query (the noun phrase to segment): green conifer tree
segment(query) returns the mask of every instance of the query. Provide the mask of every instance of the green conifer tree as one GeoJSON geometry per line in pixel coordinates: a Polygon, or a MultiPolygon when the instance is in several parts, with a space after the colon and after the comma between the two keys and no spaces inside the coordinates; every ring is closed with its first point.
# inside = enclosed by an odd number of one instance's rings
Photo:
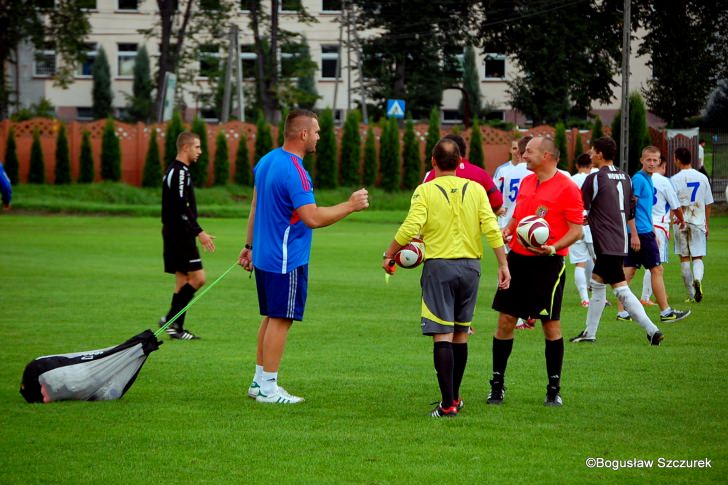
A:
{"type": "Polygon", "coordinates": [[[79,162],[80,168],[78,183],[93,183],[95,175],[94,163],[90,139],[90,132],[86,130],[83,130],[82,137],[79,162]]]}
{"type": "Polygon", "coordinates": [[[282,147],[284,143],[285,139],[285,123],[288,113],[288,109],[283,109],[281,113],[281,118],[278,124],[277,143],[277,147],[282,147]]]}
{"type": "Polygon", "coordinates": [[[128,112],[131,121],[144,122],[148,122],[152,117],[152,113],[153,103],[151,94],[153,89],[150,73],[150,62],[146,48],[143,44],[138,50],[134,61],[133,82],[132,92],[133,96],[129,98],[128,112]]]}
{"type": "Polygon", "coordinates": [[[255,145],[254,162],[256,163],[271,150],[272,150],[273,146],[272,136],[270,126],[265,119],[263,112],[259,109],[256,124],[256,136],[255,145]]]}
{"type": "Polygon", "coordinates": [[[367,130],[367,134],[364,147],[364,158],[362,178],[362,184],[368,187],[375,186],[378,171],[376,145],[376,141],[373,129],[370,125],[367,130]]]}
{"type": "MultiPolygon", "coordinates": [[[[475,115],[471,129],[471,136],[468,158],[471,163],[482,168],[484,167],[484,158],[483,141],[479,118],[475,115]]],[[[460,156],[466,157],[465,153],[460,156]]]]}
{"type": "Polygon", "coordinates": [[[111,87],[111,77],[109,63],[104,48],[100,46],[93,63],[92,70],[93,85],[92,90],[92,110],[95,119],[101,119],[106,118],[112,115],[113,105],[113,93],[111,87]]]}
{"type": "Polygon", "coordinates": [[[176,144],[177,139],[180,133],[184,131],[183,121],[179,110],[175,109],[173,113],[172,119],[168,122],[165,133],[164,148],[165,146],[164,153],[165,168],[169,166],[176,158],[177,151],[176,144]]]}
{"type": "Polygon", "coordinates": [[[218,186],[228,184],[230,167],[229,156],[229,150],[227,142],[227,138],[223,129],[221,129],[216,136],[216,150],[214,164],[214,184],[218,186]]]}
{"type": "Polygon", "coordinates": [[[248,140],[246,131],[242,130],[240,134],[238,147],[236,152],[235,171],[235,183],[240,185],[247,186],[252,185],[252,176],[250,164],[249,150],[247,144],[248,140]]]}
{"type": "MultiPolygon", "coordinates": [[[[629,97],[629,129],[628,152],[628,162],[626,170],[631,176],[641,168],[640,158],[642,149],[646,146],[651,144],[646,117],[646,109],[644,101],[641,95],[637,92],[632,92],[629,97]]],[[[621,110],[618,110],[612,122],[612,138],[616,141],[618,152],[616,156],[615,165],[620,165],[621,159],[621,153],[619,152],[621,133],[621,110]]]]}
{"type": "Polygon", "coordinates": [[[359,131],[360,117],[358,110],[351,110],[347,115],[343,130],[340,154],[340,174],[341,184],[345,186],[350,187],[357,185],[360,179],[361,143],[361,139],[359,131]]]}
{"type": "Polygon", "coordinates": [[[40,134],[37,128],[34,127],[32,139],[30,164],[28,178],[28,183],[41,184],[45,183],[45,164],[40,138],[40,134]]]}
{"type": "Polygon", "coordinates": [[[57,185],[70,184],[71,180],[70,165],[70,158],[68,140],[64,123],[60,123],[59,131],[56,142],[56,161],[54,175],[55,173],[55,184],[57,185]]]}
{"type": "Polygon", "coordinates": [[[592,142],[593,141],[604,136],[603,131],[603,124],[601,118],[597,115],[592,128],[591,135],[590,134],[592,142]]]}
{"type": "Polygon", "coordinates": [[[209,165],[209,150],[206,124],[202,118],[195,116],[192,123],[191,131],[200,137],[201,153],[197,161],[190,166],[190,172],[192,179],[193,185],[200,188],[206,186],[208,181],[209,165]]]}
{"type": "Polygon", "coordinates": [[[584,152],[583,146],[582,137],[578,130],[577,129],[574,133],[575,137],[574,160],[584,152]]]}
{"type": "Polygon", "coordinates": [[[476,60],[475,51],[472,46],[467,46],[464,53],[463,64],[463,88],[468,96],[468,103],[470,110],[470,115],[474,118],[479,116],[482,108],[480,96],[480,82],[476,60]]]}
{"type": "Polygon", "coordinates": [[[426,160],[430,158],[434,147],[441,137],[440,128],[440,113],[438,107],[433,107],[431,111],[426,138],[425,155],[426,160]]]}
{"type": "Polygon", "coordinates": [[[14,126],[11,126],[8,133],[4,161],[4,166],[6,173],[11,181],[12,184],[19,184],[19,162],[17,156],[17,152],[14,126]]]}
{"type": "Polygon", "coordinates": [[[403,139],[403,148],[402,152],[403,166],[403,171],[402,188],[407,189],[413,189],[422,182],[422,163],[420,157],[420,147],[419,140],[414,131],[414,124],[410,116],[408,118],[405,125],[405,131],[403,139]]]}
{"type": "Polygon", "coordinates": [[[555,133],[554,142],[560,154],[559,156],[558,167],[564,169],[568,167],[568,151],[567,147],[565,126],[563,122],[558,122],[555,127],[555,133]]]}
{"type": "Polygon", "coordinates": [[[101,176],[103,180],[114,181],[119,181],[121,177],[121,154],[120,143],[116,131],[113,119],[108,117],[102,133],[101,160],[101,176]]]}
{"type": "Polygon", "coordinates": [[[392,118],[386,122],[386,130],[382,135],[380,146],[380,163],[382,174],[381,184],[383,189],[390,192],[399,189],[400,185],[401,162],[399,138],[399,127],[396,119],[392,118]]]}
{"type": "Polygon", "coordinates": [[[149,137],[149,142],[145,160],[142,184],[143,187],[158,187],[162,179],[162,169],[160,159],[159,148],[157,140],[157,132],[156,128],[152,128],[149,137]]]}
{"type": "Polygon", "coordinates": [[[334,119],[332,110],[328,108],[321,113],[319,121],[320,125],[320,138],[317,146],[316,155],[316,186],[320,188],[333,188],[337,186],[337,146],[336,137],[334,129],[334,119]]]}

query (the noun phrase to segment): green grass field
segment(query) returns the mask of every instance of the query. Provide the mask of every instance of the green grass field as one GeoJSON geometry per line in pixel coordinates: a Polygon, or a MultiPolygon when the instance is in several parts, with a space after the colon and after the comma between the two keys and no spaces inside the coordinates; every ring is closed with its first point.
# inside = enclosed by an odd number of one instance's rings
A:
{"type": "MultiPolygon", "coordinates": [[[[0,483],[474,483],[546,482],[551,483],[617,482],[724,483],[728,474],[728,380],[726,318],[728,311],[728,217],[713,221],[702,304],[692,304],[693,314],[687,321],[661,326],[667,337],[662,347],[651,347],[636,324],[614,321],[614,311],[606,310],[596,345],[566,344],[562,389],[564,408],[544,408],[546,378],[541,330],[518,332],[508,371],[506,401],[500,408],[485,405],[491,366],[491,338],[497,316],[489,307],[495,287],[492,255],[486,255],[468,367],[462,389],[466,407],[455,420],[435,420],[427,416],[439,396],[433,366],[430,339],[419,335],[419,270],[400,270],[385,287],[379,257],[396,230],[395,222],[379,222],[374,214],[357,214],[345,222],[315,232],[310,274],[310,289],[305,321],[292,329],[279,379],[289,391],[307,397],[303,405],[286,407],[260,405],[244,395],[253,371],[258,316],[255,283],[241,270],[234,270],[190,310],[186,326],[204,338],[194,342],[165,341],[150,357],[130,391],[119,401],[28,405],[17,391],[24,366],[37,356],[101,348],[119,343],[155,324],[168,307],[173,277],[162,272],[160,225],[157,218],[0,215],[0,329],[3,364],[0,368],[0,483]],[[584,462],[590,457],[612,460],[710,459],[710,469],[629,469],[589,469],[584,462]]],[[[204,229],[217,236],[218,252],[202,255],[210,283],[236,260],[243,240],[244,219],[202,219],[204,229]]],[[[569,270],[563,316],[564,336],[569,338],[581,331],[585,317],[569,270]]],[[[665,271],[672,304],[682,309],[684,296],[676,258],[665,271]]]]}

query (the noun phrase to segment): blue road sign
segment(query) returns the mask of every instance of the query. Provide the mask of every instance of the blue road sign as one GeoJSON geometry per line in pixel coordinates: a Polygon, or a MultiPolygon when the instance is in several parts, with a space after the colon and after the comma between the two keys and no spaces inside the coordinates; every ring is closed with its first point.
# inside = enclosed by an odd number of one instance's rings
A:
{"type": "Polygon", "coordinates": [[[387,99],[387,105],[386,116],[392,118],[404,118],[405,114],[405,101],[400,99],[387,99]]]}

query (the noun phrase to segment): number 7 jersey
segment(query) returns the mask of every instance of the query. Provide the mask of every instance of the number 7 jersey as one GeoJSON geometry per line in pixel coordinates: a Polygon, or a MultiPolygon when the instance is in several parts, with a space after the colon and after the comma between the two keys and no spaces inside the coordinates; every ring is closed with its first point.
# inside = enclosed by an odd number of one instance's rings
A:
{"type": "Polygon", "coordinates": [[[683,209],[684,218],[687,223],[700,227],[704,229],[706,224],[706,206],[714,202],[710,185],[708,179],[705,175],[694,169],[690,168],[681,170],[670,179],[673,186],[677,193],[680,204],[683,209]]]}

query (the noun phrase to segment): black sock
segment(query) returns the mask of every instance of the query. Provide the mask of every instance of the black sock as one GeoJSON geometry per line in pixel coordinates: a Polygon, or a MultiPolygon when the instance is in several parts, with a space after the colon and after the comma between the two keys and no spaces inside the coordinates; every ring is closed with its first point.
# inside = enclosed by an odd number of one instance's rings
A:
{"type": "Polygon", "coordinates": [[[467,361],[468,355],[468,347],[467,342],[463,343],[453,343],[452,345],[454,365],[453,368],[453,399],[460,399],[459,391],[467,361]]]}
{"type": "MultiPolygon", "coordinates": [[[[193,298],[195,293],[197,290],[188,283],[186,283],[179,291],[177,294],[178,303],[178,307],[175,312],[178,312],[185,308],[193,298]]],[[[184,311],[175,322],[175,326],[179,331],[183,330],[186,314],[184,311]]]]}
{"type": "Polygon", "coordinates": [[[512,350],[513,344],[513,339],[503,340],[493,337],[492,353],[493,355],[493,381],[503,383],[508,360],[512,350]]]}
{"type": "Polygon", "coordinates": [[[441,406],[446,409],[453,405],[453,350],[451,342],[435,342],[433,350],[434,364],[437,374],[438,381],[441,392],[441,406]]]}
{"type": "MultiPolygon", "coordinates": [[[[179,293],[173,293],[172,299],[171,303],[170,308],[165,318],[165,321],[168,322],[172,320],[172,319],[183,307],[179,306],[179,293]]],[[[172,324],[173,328],[176,324],[172,324]]]]}
{"type": "Polygon", "coordinates": [[[561,339],[551,341],[547,340],[545,342],[545,350],[546,364],[549,382],[549,386],[559,388],[561,375],[564,351],[564,342],[562,337],[561,339]]]}

